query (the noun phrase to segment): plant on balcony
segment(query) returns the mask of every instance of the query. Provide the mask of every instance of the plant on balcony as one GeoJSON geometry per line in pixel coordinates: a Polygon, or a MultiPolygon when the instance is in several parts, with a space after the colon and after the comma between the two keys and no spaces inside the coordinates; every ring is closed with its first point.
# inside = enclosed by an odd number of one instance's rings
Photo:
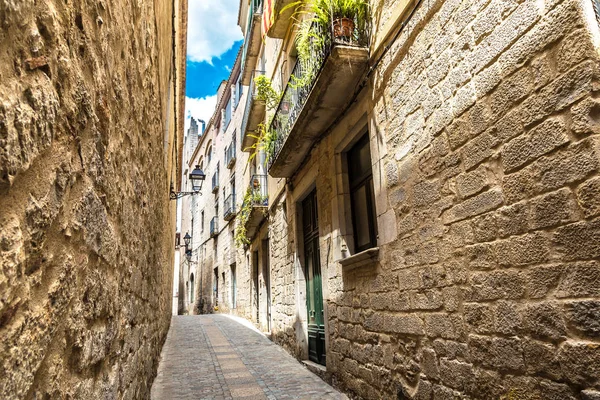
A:
{"type": "Polygon", "coordinates": [[[347,42],[352,41],[359,36],[356,32],[365,33],[369,16],[369,3],[365,0],[300,0],[290,4],[282,9],[281,13],[292,7],[297,9],[302,6],[296,14],[308,14],[308,18],[297,17],[298,25],[296,44],[299,62],[303,65],[303,73],[301,77],[292,76],[290,83],[296,89],[308,86],[314,79],[319,69],[320,63],[313,55],[322,52],[327,44],[329,30],[335,39],[347,42]]]}
{"type": "Polygon", "coordinates": [[[252,206],[251,198],[252,194],[250,186],[246,191],[238,215],[236,216],[237,224],[234,237],[235,243],[237,247],[242,247],[250,244],[250,240],[247,236],[247,230],[246,225],[250,217],[252,206]]]}
{"type": "Polygon", "coordinates": [[[257,96],[256,94],[257,99],[264,101],[268,109],[272,109],[276,108],[278,104],[280,99],[280,95],[272,86],[271,80],[267,77],[263,75],[260,75],[255,78],[254,83],[255,81],[257,96]]]}
{"type": "Polygon", "coordinates": [[[268,163],[275,150],[275,143],[277,139],[277,130],[270,128],[272,125],[272,119],[268,124],[260,123],[257,128],[257,135],[249,134],[247,135],[254,139],[254,144],[246,148],[245,151],[249,151],[250,155],[248,159],[248,165],[260,152],[264,152],[266,156],[266,163],[268,163]]]}
{"type": "Polygon", "coordinates": [[[267,197],[261,194],[259,190],[253,189],[251,185],[246,191],[239,212],[236,217],[237,225],[234,237],[235,243],[237,247],[242,247],[250,244],[250,238],[248,238],[246,225],[249,220],[253,205],[264,205],[267,197]]]}

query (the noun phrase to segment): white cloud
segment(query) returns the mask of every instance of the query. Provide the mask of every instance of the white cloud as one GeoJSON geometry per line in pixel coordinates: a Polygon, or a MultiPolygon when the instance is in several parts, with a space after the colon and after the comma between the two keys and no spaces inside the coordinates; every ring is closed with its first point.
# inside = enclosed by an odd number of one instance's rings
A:
{"type": "Polygon", "coordinates": [[[186,96],[185,107],[185,135],[190,125],[191,116],[192,117],[198,120],[199,119],[203,119],[207,124],[214,112],[216,105],[217,95],[213,95],[202,98],[191,98],[186,96]]]}
{"type": "Polygon", "coordinates": [[[212,58],[220,56],[232,47],[234,42],[243,38],[241,30],[237,24],[237,20],[239,4],[239,0],[189,0],[187,56],[190,60],[196,62],[206,61],[210,63],[212,58]]]}

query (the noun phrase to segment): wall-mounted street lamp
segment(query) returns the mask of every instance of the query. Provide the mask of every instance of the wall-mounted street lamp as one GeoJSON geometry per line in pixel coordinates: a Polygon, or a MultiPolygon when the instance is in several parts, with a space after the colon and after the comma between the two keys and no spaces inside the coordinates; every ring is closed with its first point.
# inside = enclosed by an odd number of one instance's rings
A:
{"type": "Polygon", "coordinates": [[[170,190],[170,200],[176,200],[187,195],[193,195],[200,194],[200,189],[201,191],[203,181],[205,180],[206,176],[202,170],[201,170],[199,165],[196,165],[193,171],[189,174],[189,178],[191,182],[192,186],[192,192],[175,192],[174,189],[173,183],[171,183],[170,190]]]}
{"type": "Polygon", "coordinates": [[[186,232],[186,235],[184,237],[184,241],[186,249],[187,249],[191,241],[191,235],[190,237],[189,232],[186,232]]]}

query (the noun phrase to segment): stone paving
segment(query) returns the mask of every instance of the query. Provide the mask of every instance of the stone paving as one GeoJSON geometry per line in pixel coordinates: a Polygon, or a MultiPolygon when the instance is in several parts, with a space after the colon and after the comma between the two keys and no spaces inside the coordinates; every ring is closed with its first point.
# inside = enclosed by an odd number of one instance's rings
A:
{"type": "Polygon", "coordinates": [[[250,326],[245,320],[225,315],[205,315],[201,316],[176,316],[172,318],[171,327],[162,351],[158,374],[152,387],[151,400],[202,399],[346,399],[347,397],[337,391],[308,370],[287,352],[250,326]]]}

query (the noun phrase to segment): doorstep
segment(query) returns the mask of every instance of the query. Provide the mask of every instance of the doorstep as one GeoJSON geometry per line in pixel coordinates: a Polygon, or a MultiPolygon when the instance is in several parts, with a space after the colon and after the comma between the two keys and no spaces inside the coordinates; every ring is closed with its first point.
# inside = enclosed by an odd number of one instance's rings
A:
{"type": "Polygon", "coordinates": [[[327,382],[327,378],[326,374],[327,374],[326,366],[319,364],[309,360],[302,360],[302,362],[306,367],[307,369],[318,376],[323,380],[327,382]]]}

